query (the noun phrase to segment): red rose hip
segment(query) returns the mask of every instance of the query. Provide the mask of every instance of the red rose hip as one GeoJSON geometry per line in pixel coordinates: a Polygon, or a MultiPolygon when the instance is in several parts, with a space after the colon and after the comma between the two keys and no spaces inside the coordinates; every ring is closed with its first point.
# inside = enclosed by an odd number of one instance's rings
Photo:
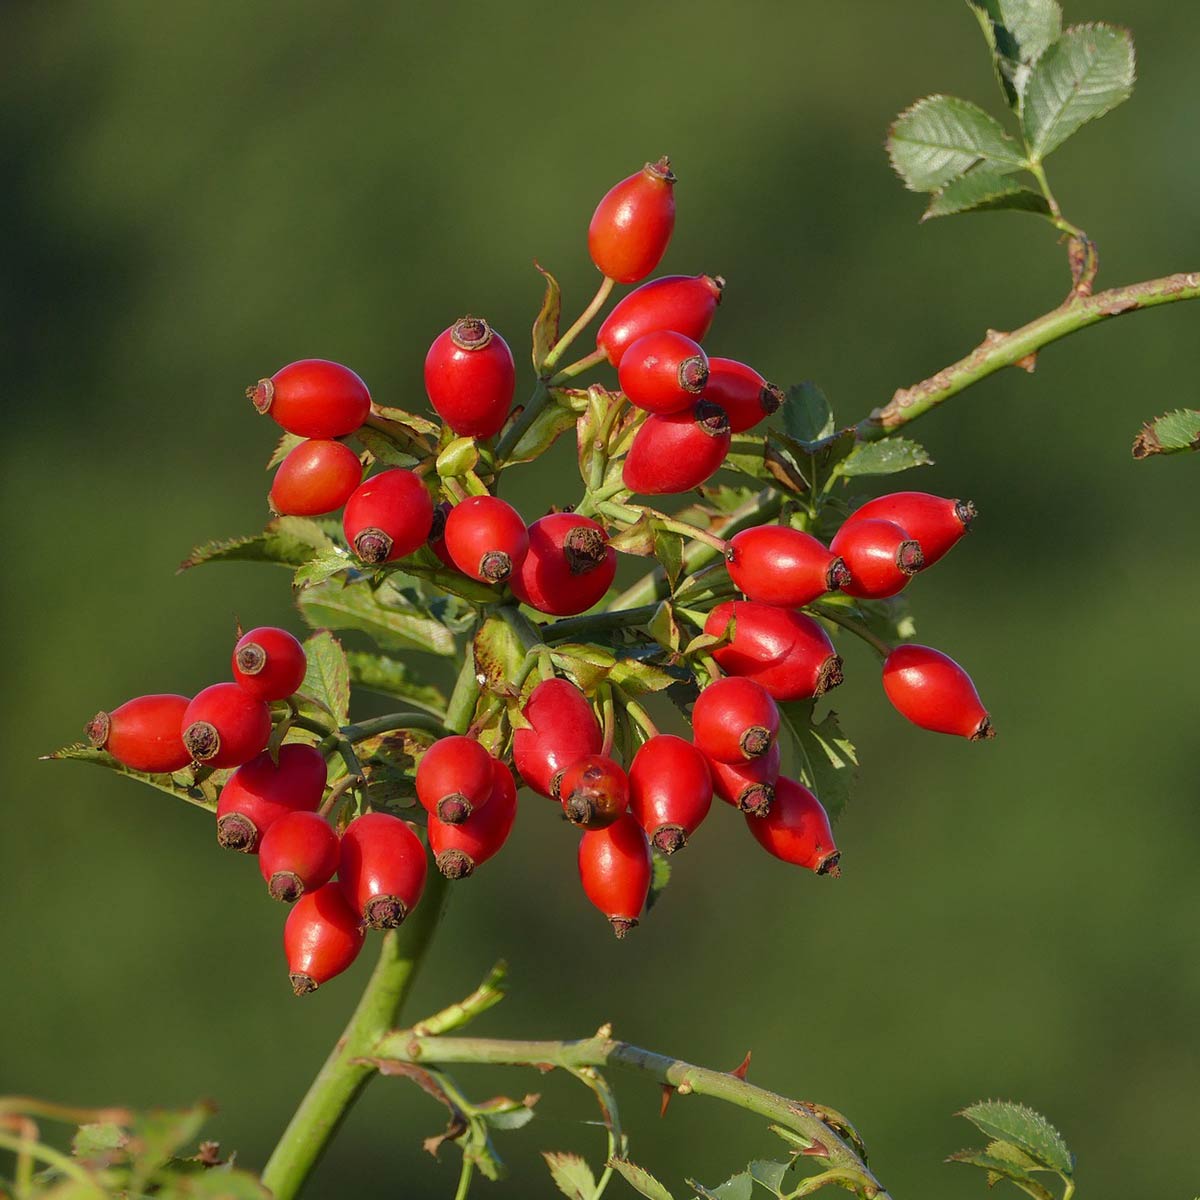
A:
{"type": "Polygon", "coordinates": [[[618,373],[620,388],[634,406],[653,413],[669,413],[692,409],[704,388],[709,376],[708,359],[700,345],[684,335],[670,330],[660,330],[643,335],[629,346],[622,358],[618,373]]]}
{"type": "Polygon", "coordinates": [[[730,540],[727,558],[729,574],[735,585],[751,600],[782,607],[801,607],[851,581],[851,576],[844,560],[811,535],[786,526],[764,525],[741,531],[730,540]]]}
{"type": "Polygon", "coordinates": [[[323,359],[306,359],[290,364],[246,391],[259,413],[267,413],[286,431],[309,439],[333,439],[353,433],[363,424],[369,414],[371,401],[369,391],[359,376],[347,367],[323,359]]]}
{"type": "Polygon", "coordinates": [[[307,994],[348,968],[356,958],[365,940],[359,917],[348,904],[337,884],[331,883],[300,897],[289,913],[284,928],[284,946],[292,987],[297,996],[307,994]]]}
{"type": "Polygon", "coordinates": [[[728,763],[713,759],[709,763],[715,795],[744,813],[758,817],[766,815],[774,803],[775,791],[781,765],[781,749],[776,741],[763,756],[746,762],[728,763]]]}
{"type": "Polygon", "coordinates": [[[266,701],[283,700],[293,695],[301,686],[305,678],[307,663],[305,651],[299,641],[287,631],[276,627],[261,627],[252,630],[242,636],[236,644],[233,654],[233,672],[235,681],[250,695],[257,699],[266,701]]]}
{"type": "Polygon", "coordinates": [[[270,710],[266,702],[254,697],[236,683],[219,683],[204,689],[190,702],[182,717],[182,740],[194,760],[212,768],[236,767],[246,763],[266,747],[272,727],[270,710]]]}
{"type": "Polygon", "coordinates": [[[269,495],[269,502],[273,511],[282,515],[310,516],[331,513],[343,506],[362,480],[363,471],[362,464],[354,451],[341,442],[323,439],[310,439],[295,447],[284,459],[277,470],[269,495]]]}
{"type": "Polygon", "coordinates": [[[412,472],[401,468],[392,468],[371,477],[358,486],[347,502],[343,516],[343,527],[346,539],[362,561],[374,565],[402,558],[414,551],[426,541],[433,523],[433,505],[429,493],[419,477],[412,472]]]}
{"type": "Polygon", "coordinates": [[[724,409],[728,416],[732,433],[736,434],[746,431],[779,409],[785,398],[781,389],[765,380],[762,375],[750,366],[728,358],[710,357],[709,362],[709,377],[702,396],[724,409]]]}
{"type": "Polygon", "coordinates": [[[646,741],[635,754],[629,770],[629,782],[631,810],[654,846],[669,855],[682,848],[710,811],[713,795],[712,777],[705,756],[688,741],[672,735],[657,735],[646,741]]]}
{"type": "Polygon", "coordinates": [[[385,813],[371,812],[355,818],[346,828],[342,837],[338,873],[340,885],[352,909],[372,929],[385,929],[398,927],[420,900],[425,884],[427,869],[425,851],[420,841],[404,821],[385,813]]]}
{"type": "Polygon", "coordinates": [[[461,319],[435,339],[427,353],[424,369],[425,388],[431,404],[445,423],[460,437],[489,438],[498,433],[504,424],[512,404],[515,387],[515,370],[513,357],[505,340],[482,318],[468,316],[461,319]]]}
{"type": "Polygon", "coordinates": [[[969,675],[954,660],[933,648],[907,642],[897,647],[888,655],[883,667],[883,685],[889,700],[900,713],[919,727],[932,731],[960,736],[976,741],[994,737],[994,731],[988,714],[969,675]]]}
{"type": "Polygon", "coordinates": [[[775,800],[767,816],[747,816],[746,823],[758,842],[770,853],[783,861],[810,869],[818,874],[839,875],[840,853],[835,845],[827,814],[815,795],[800,783],[782,776],[776,781],[775,800]]]}
{"type": "Polygon", "coordinates": [[[765,755],[776,740],[780,723],[778,708],[769,692],[751,679],[730,675],[713,682],[700,693],[692,712],[693,734],[696,746],[709,758],[728,763],[742,763],[765,755]]]}
{"type": "Polygon", "coordinates": [[[667,276],[647,282],[620,300],[597,331],[597,347],[603,350],[612,366],[618,367],[627,348],[640,337],[659,330],[674,330],[700,343],[708,331],[721,299],[725,282],[722,277],[698,276],[667,276]]]}
{"type": "Polygon", "coordinates": [[[529,549],[508,582],[520,601],[544,613],[559,616],[576,615],[592,607],[602,599],[612,585],[617,565],[617,554],[608,544],[604,529],[589,518],[569,513],[553,513],[536,520],[528,529],[529,549]]]}
{"type": "Polygon", "coordinates": [[[650,415],[636,433],[623,467],[623,481],[632,492],[649,495],[680,493],[699,486],[720,468],[728,452],[730,444],[729,422],[722,409],[702,400],[687,412],[650,415]]]}
{"type": "Polygon", "coordinates": [[[588,830],[599,829],[610,825],[629,809],[629,782],[623,769],[612,759],[602,754],[593,754],[576,761],[563,772],[559,788],[564,813],[573,824],[588,830]]]}
{"type": "Polygon", "coordinates": [[[152,694],[131,699],[110,712],[98,712],[86,726],[86,736],[93,747],[104,750],[129,769],[152,773],[171,773],[184,769],[193,759],[181,736],[182,722],[190,702],[189,697],[173,694],[152,694]]]}
{"type": "Polygon", "coordinates": [[[416,771],[415,784],[418,800],[429,813],[447,824],[460,824],[488,802],[494,787],[494,759],[478,741],[466,736],[454,735],[439,739],[423,755],[416,771]]]}
{"type": "Polygon", "coordinates": [[[507,765],[492,759],[493,787],[486,805],[474,812],[462,823],[450,825],[431,815],[428,826],[429,843],[438,869],[446,878],[454,880],[466,878],[502,848],[512,830],[517,810],[516,787],[507,765]]]}
{"type": "Polygon", "coordinates": [[[876,498],[863,505],[852,514],[848,521],[853,522],[866,519],[880,519],[893,522],[903,528],[909,536],[919,543],[926,568],[942,558],[968,531],[977,514],[974,503],[968,500],[949,499],[919,492],[899,492],[876,498]]]}
{"type": "Polygon", "coordinates": [[[668,158],[664,157],[654,163],[647,163],[642,170],[616,184],[601,200],[590,222],[588,233],[589,252],[593,262],[604,275],[620,283],[633,283],[645,278],[659,263],[669,242],[675,223],[674,176],[668,158]]]}
{"type": "Polygon", "coordinates": [[[617,937],[621,938],[637,924],[649,892],[652,874],[652,858],[648,841],[642,827],[632,815],[626,814],[606,828],[585,832],[579,845],[578,864],[581,881],[588,900],[608,918],[617,937]]]}
{"type": "Polygon", "coordinates": [[[566,679],[543,680],[531,692],[522,713],[531,727],[515,729],[513,736],[513,761],[524,782],[533,790],[551,799],[559,800],[559,788],[564,770],[585,756],[600,754],[603,739],[600,727],[584,694],[566,679]]]}
{"type": "Polygon", "coordinates": [[[447,518],[444,538],[447,551],[456,567],[465,574],[481,582],[496,584],[508,579],[524,558],[529,548],[528,531],[519,513],[508,503],[494,496],[471,496],[454,506],[447,518]]]}
{"type": "Polygon", "coordinates": [[[854,597],[876,599],[896,595],[925,564],[922,548],[902,527],[890,521],[867,519],[849,521],[843,524],[831,542],[830,549],[843,558],[851,578],[841,584],[842,590],[854,597]]]}
{"type": "Polygon", "coordinates": [[[304,894],[312,892],[327,884],[337,870],[339,855],[339,839],[329,823],[317,812],[295,811],[286,814],[274,822],[263,836],[259,848],[259,867],[271,898],[291,904],[304,894]]]}
{"type": "Polygon", "coordinates": [[[278,820],[294,812],[316,812],[320,805],[327,777],[327,768],[324,758],[313,746],[301,743],[287,743],[280,748],[277,765],[265,751],[238,768],[222,788],[216,813],[218,843],[225,848],[252,854],[258,853],[264,836],[278,820]]]}

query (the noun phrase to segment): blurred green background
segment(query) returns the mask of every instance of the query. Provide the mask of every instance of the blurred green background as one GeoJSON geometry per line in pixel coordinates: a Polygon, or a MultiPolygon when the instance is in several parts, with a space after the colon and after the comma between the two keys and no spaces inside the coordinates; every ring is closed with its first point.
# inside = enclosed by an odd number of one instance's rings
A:
{"type": "MultiPolygon", "coordinates": [[[[979,31],[963,6],[940,1],[467,6],[98,2],[7,6],[0,17],[4,393],[6,825],[0,840],[0,1088],[83,1103],[184,1104],[205,1095],[221,1103],[213,1134],[259,1166],[350,1009],[369,963],[301,1004],[288,995],[279,943],[282,911],[265,900],[254,864],[217,852],[204,815],[89,767],[35,763],[35,755],[76,737],[90,714],[145,690],[191,691],[225,676],[233,622],[298,624],[281,570],[222,564],[177,577],[173,568],[193,542],[260,527],[273,434],[241,398],[244,385],[299,356],[352,363],[383,402],[422,407],[420,367],[430,338],[464,311],[484,312],[509,337],[528,376],[525,332],[541,294],[533,256],[557,273],[576,312],[596,282],[582,235],[597,198],[646,159],[669,151],[679,175],[679,225],[664,270],[723,272],[730,282],[709,349],[750,360],[783,384],[815,376],[850,420],[971,346],[1056,304],[1067,286],[1065,256],[1044,224],[1014,214],[917,226],[921,203],[893,178],[881,146],[889,120],[918,95],[945,90],[999,107],[979,31]]],[[[499,955],[511,960],[515,993],[479,1030],[525,1036],[584,1035],[609,1019],[626,1039],[721,1067],[753,1048],[755,1082],[846,1110],[865,1133],[878,1171],[897,1197],[983,1195],[983,1180],[940,1161],[973,1137],[953,1111],[984,1096],[1020,1098],[1048,1112],[1079,1154],[1082,1195],[1193,1196],[1200,987],[1195,638],[1195,462],[1132,463],[1128,444],[1142,419],[1195,399],[1196,311],[1180,304],[1083,334],[1043,354],[1034,377],[1007,371],[915,427],[938,463],[902,483],[975,499],[983,514],[970,541],[912,589],[920,635],[966,663],[992,709],[1001,737],[978,747],[915,731],[886,706],[870,655],[848,646],[849,681],[834,699],[864,761],[857,798],[839,827],[846,876],[830,884],[769,861],[721,810],[679,862],[671,890],[638,934],[619,946],[578,892],[572,838],[534,797],[507,853],[457,895],[410,1014],[464,994],[499,955]]],[[[1067,0],[1067,19],[1109,18],[1135,27],[1142,77],[1134,101],[1056,154],[1050,173],[1063,206],[1101,245],[1103,282],[1122,282],[1200,266],[1195,82],[1200,17],[1170,0],[1067,0]]],[[[451,1194],[457,1153],[436,1164],[419,1147],[442,1113],[407,1084],[383,1081],[355,1113],[312,1184],[311,1197],[451,1194]]],[[[710,1184],[779,1147],[758,1121],[703,1100],[679,1101],[659,1124],[657,1090],[620,1078],[636,1157],[682,1191],[685,1171],[710,1184]]],[[[460,1072],[475,1093],[547,1091],[543,1119],[500,1142],[514,1176],[480,1195],[551,1195],[538,1149],[602,1150],[586,1100],[550,1077],[460,1072]]],[[[565,455],[557,474],[527,472],[516,489],[530,516],[577,494],[565,455]]]]}

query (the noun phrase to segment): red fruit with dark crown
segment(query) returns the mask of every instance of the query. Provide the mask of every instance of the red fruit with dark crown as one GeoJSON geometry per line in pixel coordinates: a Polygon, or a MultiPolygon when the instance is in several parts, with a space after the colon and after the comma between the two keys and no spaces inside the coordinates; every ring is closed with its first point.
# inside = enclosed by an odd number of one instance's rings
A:
{"type": "Polygon", "coordinates": [[[498,433],[504,424],[512,404],[515,387],[515,368],[512,353],[504,339],[482,318],[468,316],[459,320],[435,339],[426,356],[424,368],[425,388],[431,404],[446,424],[459,436],[488,439],[498,433]]]}
{"type": "Polygon", "coordinates": [[[618,183],[605,194],[593,214],[588,231],[589,252],[593,262],[603,274],[619,283],[633,283],[645,278],[659,263],[668,245],[675,223],[674,176],[668,158],[664,157],[654,163],[647,163],[642,170],[618,183]]]}
{"type": "Polygon", "coordinates": [[[637,924],[649,892],[652,875],[652,858],[649,843],[642,827],[632,815],[627,814],[605,828],[585,832],[579,846],[578,863],[581,882],[589,901],[608,918],[619,939],[637,924]]]}
{"type": "Polygon", "coordinates": [[[295,447],[283,460],[276,472],[269,495],[269,502],[273,511],[282,515],[310,516],[331,513],[343,506],[362,480],[363,468],[358,456],[342,442],[324,439],[310,439],[295,447]]]}
{"type": "Polygon", "coordinates": [[[728,763],[713,759],[709,761],[715,795],[747,814],[760,817],[769,812],[774,802],[776,784],[781,766],[781,750],[777,740],[764,755],[748,762],[728,763]]]}
{"type": "Polygon", "coordinates": [[[973,741],[985,740],[994,736],[994,729],[973,682],[965,670],[947,655],[930,647],[906,642],[892,650],[883,665],[883,685],[889,700],[900,713],[919,727],[932,731],[965,737],[973,741]]]}
{"type": "Polygon", "coordinates": [[[87,724],[85,732],[91,745],[108,753],[119,762],[133,770],[154,773],[171,773],[184,769],[193,759],[181,736],[182,721],[190,702],[189,697],[173,694],[152,694],[131,699],[110,712],[99,712],[87,724]]]}
{"type": "Polygon", "coordinates": [[[471,496],[454,506],[447,517],[444,537],[447,551],[456,567],[465,574],[479,581],[494,584],[506,581],[524,559],[529,547],[528,530],[519,513],[508,503],[494,496],[471,496]]]}
{"type": "Polygon", "coordinates": [[[699,486],[720,468],[729,450],[730,438],[728,419],[720,408],[702,400],[691,410],[680,413],[650,415],[636,432],[623,468],[623,481],[632,492],[648,495],[680,493],[699,486]]]}
{"type": "Polygon", "coordinates": [[[716,647],[712,652],[719,666],[728,674],[753,679],[779,701],[806,699],[821,695],[843,682],[842,663],[824,629],[813,619],[805,614],[752,601],[723,602],[711,611],[705,625],[705,632],[717,636],[723,635],[731,617],[736,620],[732,642],[716,647]]]}
{"type": "Polygon", "coordinates": [[[875,519],[865,519],[845,522],[831,542],[831,550],[843,558],[851,578],[841,585],[843,592],[856,597],[873,599],[884,598],[897,594],[925,564],[922,548],[903,528],[893,522],[875,519]]]}
{"type": "Polygon", "coordinates": [[[307,666],[306,654],[300,642],[288,631],[275,627],[259,627],[243,635],[235,645],[232,662],[234,679],[248,694],[259,700],[272,701],[287,699],[300,689],[305,677],[307,666]]]}
{"type": "Polygon", "coordinates": [[[600,601],[610,588],[616,573],[617,554],[608,544],[604,528],[591,519],[571,513],[554,513],[538,519],[528,528],[529,550],[508,582],[520,601],[546,614],[564,616],[582,613],[600,601]]]}
{"type": "Polygon", "coordinates": [[[492,759],[493,787],[486,804],[474,812],[461,824],[450,825],[431,815],[428,825],[428,837],[438,870],[447,878],[456,880],[467,877],[502,848],[512,830],[517,810],[516,786],[507,765],[492,759]]]}
{"type": "Polygon", "coordinates": [[[564,770],[559,787],[563,812],[572,823],[582,828],[590,830],[603,828],[611,824],[627,812],[629,805],[629,783],[625,771],[612,758],[602,754],[590,754],[576,761],[564,770]]]}
{"type": "Polygon", "coordinates": [[[427,870],[425,850],[418,838],[403,820],[385,813],[368,812],[352,820],[342,835],[338,872],[339,884],[353,911],[372,929],[387,929],[399,926],[420,900],[425,885],[427,870]]]}
{"type": "Polygon", "coordinates": [[[910,537],[919,543],[926,568],[939,560],[968,532],[977,515],[974,503],[968,500],[949,499],[919,492],[899,492],[879,497],[864,504],[851,515],[847,523],[867,519],[879,519],[893,522],[903,528],[910,537]]]}
{"type": "Polygon", "coordinates": [[[728,543],[727,566],[733,583],[751,600],[782,607],[801,607],[849,582],[851,575],[844,561],[815,537],[787,526],[763,525],[738,532],[728,543]]]}
{"type": "Polygon", "coordinates": [[[401,468],[393,468],[372,476],[358,486],[347,502],[343,516],[343,527],[346,539],[361,560],[372,565],[402,558],[416,550],[426,541],[433,523],[433,505],[429,493],[420,478],[412,472],[401,468]]]}
{"type": "Polygon", "coordinates": [[[533,790],[551,799],[559,799],[558,787],[564,770],[583,757],[601,752],[603,738],[600,727],[585,696],[574,684],[562,679],[549,679],[536,684],[522,712],[531,727],[515,729],[513,736],[513,761],[524,782],[533,790]]]}
{"type": "Polygon", "coordinates": [[[259,866],[271,897],[285,903],[292,903],[304,894],[312,892],[327,884],[337,870],[339,855],[339,839],[327,820],[317,812],[295,811],[286,814],[274,822],[263,836],[259,848],[259,866]]]}
{"type": "Polygon", "coordinates": [[[708,331],[720,301],[725,283],[722,277],[698,276],[666,276],[648,282],[622,298],[597,331],[597,347],[603,350],[613,366],[618,367],[627,348],[640,337],[659,330],[672,330],[700,343],[708,331]]]}
{"type": "Polygon", "coordinates": [[[649,739],[636,752],[629,769],[630,808],[633,814],[655,847],[667,855],[681,849],[709,813],[713,797],[713,786],[709,766],[704,754],[689,742],[676,736],[660,734],[649,739]]]}
{"type": "Polygon", "coordinates": [[[292,363],[246,391],[259,413],[268,413],[284,430],[301,437],[315,439],[332,439],[350,435],[363,425],[370,411],[371,399],[366,385],[355,372],[337,363],[320,359],[307,359],[292,363]]]}
{"type": "Polygon", "coordinates": [[[782,776],[776,781],[775,800],[767,816],[746,816],[747,826],[762,846],[770,853],[783,861],[812,870],[818,874],[839,875],[840,853],[835,844],[826,812],[813,793],[799,783],[782,776]]]}
{"type": "Polygon", "coordinates": [[[692,409],[703,390],[709,374],[708,358],[702,348],[696,341],[672,330],[659,330],[642,336],[629,346],[621,360],[618,375],[621,390],[633,405],[651,413],[672,413],[692,409]]]}
{"type": "Polygon", "coordinates": [[[726,411],[733,434],[746,431],[780,408],[785,398],[781,389],[765,380],[762,375],[750,366],[728,358],[710,357],[708,381],[703,392],[703,398],[716,403],[726,411]]]}
{"type": "Polygon", "coordinates": [[[415,775],[415,786],[418,799],[427,812],[447,824],[460,824],[488,802],[494,787],[494,759],[477,740],[461,735],[453,735],[438,740],[422,756],[415,775]]]}
{"type": "Polygon", "coordinates": [[[272,728],[271,713],[267,703],[252,696],[238,684],[230,682],[215,684],[198,693],[189,704],[182,718],[182,740],[195,761],[216,769],[239,766],[246,763],[266,747],[272,728]]]}
{"type": "Polygon", "coordinates": [[[265,751],[235,771],[221,790],[216,813],[218,843],[225,848],[253,854],[259,852],[262,839],[278,820],[294,812],[316,812],[320,805],[327,778],[327,764],[315,747],[302,743],[288,743],[280,748],[277,765],[265,751]]]}
{"type": "Polygon", "coordinates": [[[289,913],[285,924],[284,945],[292,987],[297,996],[307,994],[344,971],[354,962],[366,939],[358,915],[351,909],[337,884],[331,883],[300,897],[289,913]]]}
{"type": "Polygon", "coordinates": [[[709,758],[728,763],[743,763],[765,755],[776,741],[780,724],[780,716],[775,701],[767,690],[751,679],[730,675],[713,682],[700,692],[692,712],[693,736],[697,747],[709,758]]]}

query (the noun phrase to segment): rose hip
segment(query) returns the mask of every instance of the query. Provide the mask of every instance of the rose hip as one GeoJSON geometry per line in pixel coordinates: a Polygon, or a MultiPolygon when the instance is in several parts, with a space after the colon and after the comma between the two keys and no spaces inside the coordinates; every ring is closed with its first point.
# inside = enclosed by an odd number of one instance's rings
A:
{"type": "Polygon", "coordinates": [[[614,307],[597,332],[597,348],[604,350],[613,367],[619,367],[623,355],[629,345],[646,334],[660,330],[672,330],[700,343],[708,331],[720,301],[725,284],[722,277],[696,276],[667,276],[647,282],[626,296],[614,307]]]}
{"type": "Polygon", "coordinates": [[[649,275],[659,263],[669,242],[675,222],[675,206],[673,187],[676,181],[668,158],[664,157],[615,185],[601,200],[590,222],[588,233],[589,253],[594,263],[603,274],[619,283],[637,282],[649,275]]]}
{"type": "Polygon", "coordinates": [[[606,828],[584,832],[579,846],[578,863],[581,881],[589,901],[608,918],[617,937],[622,938],[637,924],[648,895],[652,876],[652,859],[649,843],[641,826],[632,815],[626,814],[606,828]]]}
{"type": "Polygon", "coordinates": [[[433,504],[425,485],[412,471],[394,467],[371,477],[358,486],[347,502],[343,516],[343,527],[346,539],[362,561],[374,565],[402,558],[414,551],[426,541],[433,523],[433,504]]]}
{"type": "Polygon", "coordinates": [[[800,783],[781,776],[776,783],[775,800],[767,816],[746,816],[747,826],[762,846],[770,853],[783,861],[812,870],[818,874],[839,875],[840,853],[835,845],[827,814],[815,795],[800,783]]]}
{"type": "Polygon", "coordinates": [[[348,968],[356,958],[365,940],[359,917],[348,904],[337,884],[332,883],[301,896],[289,913],[285,924],[284,945],[292,987],[297,996],[307,994],[348,968]]]}
{"type": "Polygon", "coordinates": [[[786,526],[762,525],[738,532],[729,542],[728,571],[735,585],[751,600],[782,607],[801,607],[851,581],[851,576],[844,560],[811,535],[786,526]]]}
{"type": "Polygon", "coordinates": [[[294,812],[316,812],[320,805],[327,777],[327,764],[315,747],[302,743],[287,743],[280,748],[277,765],[265,751],[237,769],[222,788],[216,813],[218,843],[225,848],[253,854],[260,852],[262,839],[277,821],[294,812]]]}
{"type": "Polygon", "coordinates": [[[512,830],[517,810],[516,787],[507,765],[492,759],[493,787],[486,804],[472,813],[466,820],[458,824],[447,824],[434,816],[429,818],[428,835],[437,868],[445,877],[453,880],[466,878],[502,848],[512,830]]]}
{"type": "Polygon", "coordinates": [[[361,462],[353,450],[341,442],[324,439],[310,439],[295,447],[284,459],[278,468],[269,494],[269,502],[273,511],[282,515],[310,516],[331,513],[343,506],[362,480],[363,470],[361,462]]]}
{"type": "Polygon", "coordinates": [[[242,636],[235,645],[232,662],[234,679],[243,690],[256,699],[267,701],[283,700],[293,695],[301,686],[305,677],[307,666],[306,654],[300,642],[286,630],[274,627],[261,627],[252,630],[242,636]]]}
{"type": "Polygon", "coordinates": [[[994,737],[994,729],[969,674],[952,659],[933,648],[912,643],[896,646],[888,656],[883,666],[883,685],[889,700],[899,712],[919,727],[936,732],[960,736],[976,741],[994,737]]]}
{"type": "Polygon", "coordinates": [[[334,439],[353,433],[365,422],[370,410],[371,398],[366,386],[356,373],[342,365],[323,359],[307,359],[290,364],[246,391],[259,413],[267,413],[287,432],[310,439],[334,439]]]}
{"type": "Polygon", "coordinates": [[[778,708],[769,692],[751,679],[731,675],[715,681],[700,692],[692,712],[693,734],[696,746],[709,758],[728,763],[739,763],[762,757],[776,741],[780,723],[778,708]]]}
{"type": "Polygon", "coordinates": [[[538,519],[528,528],[529,550],[509,580],[513,592],[521,602],[549,615],[564,616],[582,613],[600,601],[611,586],[616,573],[617,553],[608,545],[604,528],[591,519],[571,513],[554,513],[538,519]]]}
{"type": "Polygon", "coordinates": [[[559,784],[566,768],[588,755],[599,754],[602,747],[602,732],[589,704],[582,692],[566,679],[543,680],[531,692],[523,712],[531,728],[516,728],[513,737],[513,761],[524,782],[533,790],[548,798],[559,799],[559,784]]]}
{"type": "Polygon", "coordinates": [[[692,409],[704,388],[709,376],[708,359],[701,346],[692,339],[671,330],[658,330],[642,336],[630,345],[621,359],[618,375],[621,390],[633,405],[651,413],[672,413],[692,409]]]}
{"type": "Polygon", "coordinates": [[[435,339],[427,354],[424,367],[425,389],[432,405],[446,424],[459,436],[490,439],[501,430],[511,407],[515,388],[515,370],[513,356],[505,340],[482,318],[468,316],[459,320],[435,339]]]}
{"type": "Polygon", "coordinates": [[[765,380],[754,368],[732,359],[710,356],[708,381],[703,392],[703,398],[712,401],[724,409],[729,419],[731,432],[735,434],[746,431],[780,408],[785,398],[781,389],[765,380]]]}
{"type": "Polygon", "coordinates": [[[519,513],[508,503],[494,496],[470,496],[453,507],[447,518],[444,538],[447,551],[456,567],[465,574],[481,582],[496,584],[507,580],[526,555],[529,545],[528,531],[519,513]]]}
{"type": "Polygon", "coordinates": [[[630,809],[654,846],[669,855],[682,848],[710,811],[713,795],[712,777],[706,757],[689,742],[676,736],[659,734],[647,740],[635,754],[629,770],[630,809]]]}
{"type": "Polygon", "coordinates": [[[188,705],[181,722],[183,743],[195,761],[214,768],[236,767],[246,763],[266,747],[272,730],[271,713],[267,703],[252,696],[238,684],[233,682],[215,684],[198,693],[188,705]]]}
{"type": "Polygon", "coordinates": [[[181,735],[182,721],[190,702],[189,697],[173,694],[152,694],[131,699],[110,712],[98,712],[86,726],[86,736],[92,746],[105,751],[129,769],[151,773],[171,773],[184,769],[192,760],[192,754],[184,744],[181,735]]]}
{"type": "Polygon", "coordinates": [[[427,870],[425,850],[418,838],[403,820],[385,813],[368,812],[352,820],[343,833],[338,871],[339,884],[353,911],[372,929],[387,929],[399,926],[420,900],[425,885],[427,870]]]}
{"type": "Polygon", "coordinates": [[[831,542],[830,549],[843,558],[851,578],[840,586],[847,594],[861,598],[884,598],[897,594],[925,564],[922,548],[905,530],[893,522],[874,519],[863,519],[844,523],[831,542]]]}
{"type": "Polygon", "coordinates": [[[479,742],[470,737],[455,735],[439,739],[423,755],[416,771],[415,784],[418,800],[430,814],[446,824],[460,824],[488,802],[495,784],[494,767],[495,760],[479,742]]]}
{"type": "Polygon", "coordinates": [[[602,754],[592,754],[576,761],[564,771],[559,788],[563,812],[573,824],[588,830],[599,829],[610,825],[629,809],[629,782],[623,769],[612,759],[602,754]]]}
{"type": "Polygon", "coordinates": [[[285,903],[292,903],[304,894],[312,892],[327,884],[337,870],[339,855],[339,839],[329,823],[318,812],[292,811],[273,822],[262,837],[259,847],[259,866],[271,897],[285,903]]]}
{"type": "Polygon", "coordinates": [[[920,545],[926,568],[938,561],[968,532],[977,515],[974,503],[968,500],[948,499],[920,492],[897,492],[870,500],[853,513],[846,523],[869,519],[881,519],[895,523],[920,545]]]}
{"type": "Polygon", "coordinates": [[[699,486],[720,468],[730,447],[729,422],[722,409],[702,399],[690,410],[679,413],[650,415],[636,432],[623,468],[623,482],[632,492],[648,495],[680,493],[699,486]]]}
{"type": "Polygon", "coordinates": [[[715,795],[745,813],[760,817],[769,812],[774,802],[775,789],[781,765],[781,749],[776,741],[764,755],[748,762],[726,763],[715,759],[709,761],[715,795]]]}

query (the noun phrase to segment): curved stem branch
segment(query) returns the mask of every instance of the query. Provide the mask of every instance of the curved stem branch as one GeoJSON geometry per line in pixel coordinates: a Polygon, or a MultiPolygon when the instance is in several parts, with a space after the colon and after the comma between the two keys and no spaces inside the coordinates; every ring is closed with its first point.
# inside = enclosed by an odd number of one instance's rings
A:
{"type": "Polygon", "coordinates": [[[817,605],[813,608],[820,616],[849,631],[874,648],[885,660],[894,648],[873,633],[859,622],[830,606],[817,605]]]}
{"type": "Polygon", "coordinates": [[[636,607],[596,613],[562,619],[548,623],[540,628],[541,639],[546,643],[568,641],[595,634],[643,624],[653,617],[658,607],[658,603],[650,603],[636,607]]]}
{"type": "Polygon", "coordinates": [[[615,284],[614,280],[606,276],[602,281],[595,295],[580,316],[558,340],[545,359],[542,369],[543,375],[548,376],[554,374],[554,368],[566,351],[597,314],[607,300],[615,284]]]}

